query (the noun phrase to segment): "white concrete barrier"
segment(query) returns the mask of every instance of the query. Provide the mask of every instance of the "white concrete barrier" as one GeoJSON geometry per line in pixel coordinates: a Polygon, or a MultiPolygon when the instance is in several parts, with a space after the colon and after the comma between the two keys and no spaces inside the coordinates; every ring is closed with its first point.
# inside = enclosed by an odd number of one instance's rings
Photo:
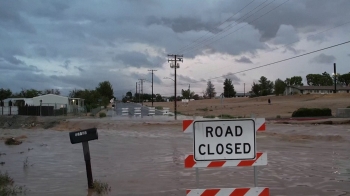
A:
{"type": "Polygon", "coordinates": [[[169,112],[170,108],[163,108],[163,112],[162,110],[163,114],[164,115],[169,115],[169,112]]]}
{"type": "Polygon", "coordinates": [[[343,118],[350,118],[350,108],[338,108],[337,110],[336,117],[343,118]]]}
{"type": "Polygon", "coordinates": [[[129,114],[129,108],[122,108],[122,116],[128,116],[129,114]]]}
{"type": "Polygon", "coordinates": [[[141,116],[141,107],[135,107],[134,110],[134,116],[141,116]]]}
{"type": "Polygon", "coordinates": [[[148,115],[151,116],[151,115],[154,116],[155,114],[155,107],[149,107],[149,109],[148,107],[149,111],[148,115]]]}

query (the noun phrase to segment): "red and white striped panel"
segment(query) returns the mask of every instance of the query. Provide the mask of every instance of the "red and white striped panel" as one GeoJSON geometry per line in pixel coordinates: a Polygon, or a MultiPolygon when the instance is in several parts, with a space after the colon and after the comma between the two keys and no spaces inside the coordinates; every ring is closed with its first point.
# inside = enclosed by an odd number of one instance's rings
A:
{"type": "Polygon", "coordinates": [[[196,162],[194,159],[194,155],[189,155],[185,158],[184,163],[185,168],[197,168],[204,167],[208,168],[223,167],[233,167],[252,166],[260,166],[267,165],[267,153],[258,152],[256,155],[256,159],[252,160],[233,160],[213,161],[200,161],[196,162]]]}
{"type": "Polygon", "coordinates": [[[190,189],[186,190],[186,195],[189,196],[269,196],[270,194],[269,188],[265,187],[254,187],[252,188],[228,188],[208,189],[190,189]]]}
{"type": "MultiPolygon", "coordinates": [[[[266,118],[249,118],[252,119],[255,121],[255,127],[256,131],[264,131],[266,130],[265,119],[266,118]]],[[[192,133],[193,131],[193,122],[194,124],[195,120],[183,120],[183,132],[186,133],[192,133]]]]}

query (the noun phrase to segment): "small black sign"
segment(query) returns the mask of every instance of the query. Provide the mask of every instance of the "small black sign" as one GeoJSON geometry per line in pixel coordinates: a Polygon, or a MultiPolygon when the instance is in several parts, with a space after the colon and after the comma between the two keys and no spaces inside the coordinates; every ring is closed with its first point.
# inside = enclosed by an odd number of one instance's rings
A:
{"type": "Polygon", "coordinates": [[[70,137],[70,140],[72,144],[80,143],[82,142],[86,142],[92,140],[96,140],[98,139],[98,135],[97,130],[96,128],[93,128],[89,129],[83,130],[71,132],[69,133],[70,137]]]}

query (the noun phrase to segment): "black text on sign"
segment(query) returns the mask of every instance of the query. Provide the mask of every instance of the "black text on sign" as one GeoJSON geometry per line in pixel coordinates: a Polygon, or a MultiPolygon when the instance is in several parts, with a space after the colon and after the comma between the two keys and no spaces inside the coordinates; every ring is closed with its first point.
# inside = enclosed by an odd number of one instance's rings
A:
{"type": "Polygon", "coordinates": [[[246,120],[211,121],[196,121],[194,124],[194,157],[196,161],[224,160],[243,160],[254,159],[256,154],[255,141],[255,122],[251,119],[244,119],[246,120]]]}

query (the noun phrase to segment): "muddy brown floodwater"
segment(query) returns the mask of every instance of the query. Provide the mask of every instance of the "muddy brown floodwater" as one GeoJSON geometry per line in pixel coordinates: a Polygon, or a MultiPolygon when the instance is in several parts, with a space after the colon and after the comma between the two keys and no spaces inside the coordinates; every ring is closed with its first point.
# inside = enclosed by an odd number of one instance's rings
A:
{"type": "MultiPolygon", "coordinates": [[[[183,160],[186,154],[193,152],[191,135],[182,133],[180,125],[161,125],[139,124],[118,129],[98,129],[100,139],[89,142],[90,147],[93,177],[108,183],[111,187],[111,192],[107,195],[184,196],[186,188],[196,188],[195,179],[195,169],[184,169],[183,160]]],[[[270,187],[272,195],[288,195],[292,196],[321,195],[329,196],[342,195],[350,195],[350,125],[278,125],[268,124],[266,133],[258,133],[257,140],[258,151],[268,152],[268,165],[258,167],[258,186],[270,187]]],[[[70,144],[68,131],[38,130],[0,130],[0,137],[26,135],[27,137],[21,145],[15,146],[6,146],[2,140],[0,146],[0,153],[7,153],[0,157],[0,162],[5,162],[0,168],[1,172],[8,171],[18,185],[25,185],[29,190],[26,195],[44,196],[51,195],[94,195],[88,192],[82,144],[70,144]],[[23,164],[28,156],[28,167],[24,168],[23,164]]],[[[199,168],[199,188],[221,188],[248,187],[253,186],[253,167],[241,168],[232,168],[207,169],[199,168]]],[[[126,122],[113,121],[114,124],[126,122]]]]}

